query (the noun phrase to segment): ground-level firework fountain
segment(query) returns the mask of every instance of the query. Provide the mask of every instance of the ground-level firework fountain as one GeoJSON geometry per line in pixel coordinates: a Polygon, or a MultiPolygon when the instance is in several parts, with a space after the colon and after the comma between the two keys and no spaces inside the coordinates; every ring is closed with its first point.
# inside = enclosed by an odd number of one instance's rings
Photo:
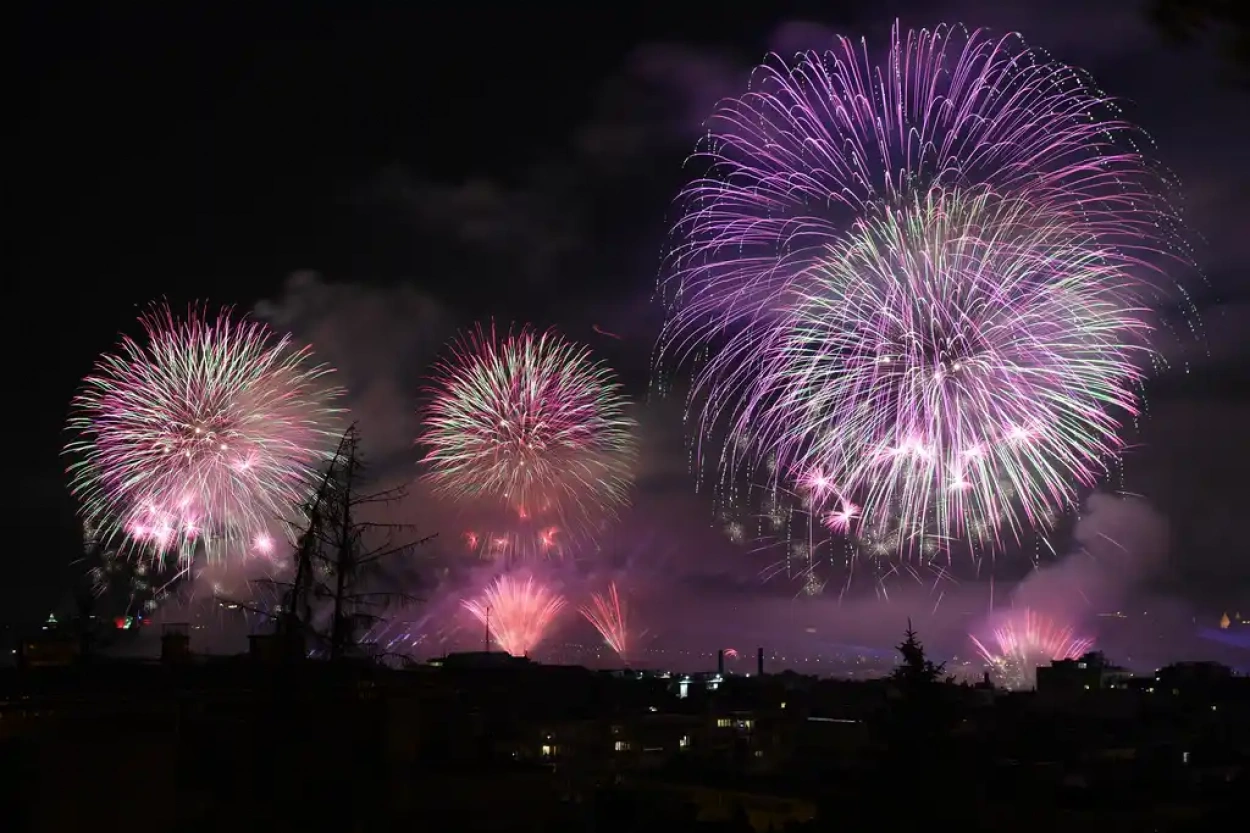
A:
{"type": "Polygon", "coordinates": [[[486,628],[489,638],[501,649],[514,656],[526,656],[543,641],[549,628],[565,605],[563,598],[543,584],[530,577],[523,580],[506,575],[495,580],[479,598],[463,600],[462,605],[486,628]]]}
{"type": "Polygon", "coordinates": [[[1077,636],[1072,628],[1030,609],[1026,608],[1010,612],[993,631],[995,648],[990,648],[975,636],[970,636],[979,653],[992,668],[999,684],[1010,690],[1028,689],[1035,685],[1037,667],[1057,660],[1076,659],[1090,651],[1094,643],[1091,638],[1077,636]]]}
{"type": "Polygon", "coordinates": [[[605,643],[628,665],[629,652],[632,647],[633,637],[628,624],[627,608],[621,602],[616,584],[613,582],[605,594],[594,593],[591,597],[591,605],[580,607],[580,612],[596,629],[603,638],[605,643]]]}

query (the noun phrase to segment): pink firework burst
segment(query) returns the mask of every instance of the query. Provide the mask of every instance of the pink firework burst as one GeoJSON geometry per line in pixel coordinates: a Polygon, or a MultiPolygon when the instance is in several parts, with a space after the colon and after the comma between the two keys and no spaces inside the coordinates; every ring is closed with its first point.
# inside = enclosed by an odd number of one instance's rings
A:
{"type": "Polygon", "coordinates": [[[418,443],[425,449],[426,479],[437,491],[475,512],[495,515],[492,527],[508,535],[510,554],[560,553],[564,537],[583,535],[628,502],[635,450],[634,421],[629,415],[621,387],[607,367],[593,359],[586,348],[572,344],[553,332],[539,333],[526,328],[502,336],[492,329],[479,328],[460,338],[434,372],[418,443]]]}
{"type": "Polygon", "coordinates": [[[1042,614],[1026,608],[1011,612],[993,631],[996,648],[992,649],[971,634],[970,637],[978,652],[987,663],[995,668],[1003,685],[1011,689],[1027,688],[1033,686],[1037,667],[1055,660],[1076,659],[1090,651],[1094,643],[1093,638],[1078,637],[1073,628],[1042,614]]]}
{"type": "Polygon", "coordinates": [[[480,597],[463,601],[462,606],[487,628],[491,639],[504,651],[514,656],[526,656],[542,642],[548,630],[565,605],[564,599],[544,584],[531,577],[521,580],[504,574],[494,581],[480,597]]]}
{"type": "Polygon", "coordinates": [[[211,557],[227,551],[268,556],[274,548],[274,533],[307,498],[318,466],[333,453],[340,424],[334,402],[340,391],[327,383],[328,367],[313,363],[309,350],[296,348],[287,337],[279,337],[262,323],[234,318],[226,308],[213,315],[195,306],[182,318],[163,305],[155,305],[140,318],[144,339],[123,338],[117,351],[103,355],[73,401],[69,429],[76,435],[65,450],[77,460],[70,466],[73,493],[80,501],[85,521],[107,539],[118,534],[150,552],[193,551],[201,542],[211,557]]]}

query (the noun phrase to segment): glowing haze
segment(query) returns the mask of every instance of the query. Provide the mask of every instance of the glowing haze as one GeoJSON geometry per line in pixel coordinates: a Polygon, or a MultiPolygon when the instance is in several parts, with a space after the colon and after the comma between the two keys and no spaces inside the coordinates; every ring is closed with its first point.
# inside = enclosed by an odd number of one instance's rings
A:
{"type": "Polygon", "coordinates": [[[1120,422],[1139,413],[1139,384],[1154,355],[1149,346],[1150,308],[1166,295],[1165,266],[1182,262],[1178,216],[1166,197],[1167,182],[1136,148],[1143,137],[1116,116],[1112,105],[1082,73],[1025,47],[1018,39],[943,27],[908,33],[896,28],[881,63],[870,60],[867,45],[841,38],[829,52],[801,54],[792,64],[775,58],[758,70],[748,93],[723,104],[713,116],[702,156],[710,172],[686,187],[669,273],[660,286],[669,313],[659,343],[661,380],[683,366],[694,374],[689,404],[701,461],[708,457],[725,482],[760,472],[769,486],[801,490],[810,509],[838,534],[855,535],[859,525],[900,527],[899,550],[913,549],[919,539],[1003,541],[1076,504],[1080,487],[1094,483],[1121,448],[1120,422]]]}
{"type": "Polygon", "coordinates": [[[117,349],[101,357],[73,401],[69,427],[75,438],[65,448],[71,456],[72,491],[81,503],[83,518],[103,542],[120,536],[143,552],[163,554],[177,549],[186,558],[201,544],[208,554],[271,554],[292,513],[306,500],[317,468],[333,453],[340,425],[333,403],[339,393],[326,379],[329,369],[260,323],[233,318],[227,308],[214,315],[194,306],[181,318],[164,305],[155,305],[140,318],[144,338],[123,337],[117,349]]]}

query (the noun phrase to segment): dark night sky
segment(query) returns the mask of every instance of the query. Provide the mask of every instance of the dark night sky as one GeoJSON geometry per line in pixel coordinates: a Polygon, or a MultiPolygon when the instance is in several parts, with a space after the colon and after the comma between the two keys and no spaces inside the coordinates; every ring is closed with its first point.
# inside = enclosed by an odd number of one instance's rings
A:
{"type": "MultiPolygon", "coordinates": [[[[832,31],[880,37],[895,14],[912,27],[947,21],[1017,30],[1061,59],[1087,67],[1158,141],[1162,159],[1180,175],[1209,287],[1197,287],[1210,333],[1211,357],[1195,356],[1191,373],[1165,376],[1151,393],[1153,416],[1129,465],[1129,489],[1143,494],[1170,523],[1174,566],[1167,579],[1187,593],[1250,597],[1246,584],[1247,354],[1240,332],[1250,321],[1249,96],[1224,86],[1214,56],[1166,47],[1131,0],[755,3],[716,5],[639,2],[612,13],[596,4],[512,4],[463,1],[450,4],[395,3],[101,4],[39,9],[19,19],[13,127],[19,147],[9,190],[19,220],[9,305],[16,436],[10,458],[21,473],[22,511],[6,556],[19,566],[5,580],[0,602],[45,606],[77,541],[58,452],[68,399],[96,355],[132,324],[136,306],[161,296],[265,307],[342,369],[365,424],[372,414],[378,441],[402,448],[413,380],[438,344],[457,325],[485,315],[555,325],[598,348],[642,392],[656,312],[647,303],[664,242],[668,204],[682,180],[681,164],[717,98],[742,90],[749,69],[767,51],[820,47],[832,31]],[[594,335],[596,323],[625,337],[621,343],[594,335]],[[321,276],[287,280],[302,269],[321,276]]],[[[653,451],[643,488],[683,490],[673,468],[653,451]]],[[[644,424],[645,436],[679,432],[674,424],[644,424]]]]}

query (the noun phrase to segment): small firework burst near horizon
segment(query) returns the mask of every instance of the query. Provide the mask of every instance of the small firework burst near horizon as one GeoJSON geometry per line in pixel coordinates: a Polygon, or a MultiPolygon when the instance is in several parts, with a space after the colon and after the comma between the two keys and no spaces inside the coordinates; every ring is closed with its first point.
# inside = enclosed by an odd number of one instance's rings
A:
{"type": "Polygon", "coordinates": [[[606,645],[614,651],[622,661],[628,664],[631,650],[635,647],[632,643],[633,635],[629,628],[627,608],[621,601],[616,583],[612,581],[606,593],[592,593],[590,605],[579,607],[579,612],[589,621],[602,637],[606,645]]]}
{"type": "Polygon", "coordinates": [[[478,598],[462,600],[462,604],[487,630],[489,639],[502,650],[513,656],[526,656],[542,643],[550,627],[565,606],[565,600],[545,584],[531,577],[522,580],[505,574],[495,580],[478,598]]]}
{"type": "Polygon", "coordinates": [[[139,318],[145,338],[123,337],[117,350],[103,355],[73,400],[68,427],[75,437],[64,449],[70,457],[71,491],[79,501],[84,522],[103,545],[122,540],[126,547],[160,557],[175,552],[188,562],[200,548],[212,559],[228,554],[272,558],[277,539],[289,534],[288,523],[308,497],[319,466],[334,453],[342,412],[333,406],[340,391],[328,383],[329,367],[313,363],[309,349],[299,349],[261,323],[233,318],[228,307],[214,314],[193,305],[185,317],[176,317],[167,305],[155,304],[139,318]]]}
{"type": "Polygon", "coordinates": [[[718,107],[698,156],[709,170],[684,190],[669,267],[659,289],[668,311],[657,349],[657,389],[680,369],[691,372],[688,412],[694,432],[696,470],[715,469],[719,489],[743,496],[742,480],[805,493],[813,512],[833,534],[855,538],[862,528],[902,528],[895,552],[904,554],[931,540],[1006,546],[1077,504],[1080,491],[1096,483],[1123,448],[1122,425],[1141,414],[1141,387],[1149,369],[1160,362],[1148,333],[1169,320],[1155,309],[1178,305],[1196,333],[1198,312],[1172,271],[1192,269],[1170,179],[1140,150],[1146,140],[1080,70],[1057,63],[1013,36],[996,39],[955,26],[909,32],[896,25],[883,61],[871,61],[866,46],[841,37],[828,52],[772,59],[756,73],[749,92],[718,107]]]}
{"type": "Polygon", "coordinates": [[[530,553],[521,543],[529,541],[540,554],[562,553],[566,542],[586,535],[628,503],[636,452],[634,419],[629,416],[621,385],[605,365],[594,360],[587,348],[570,343],[552,331],[539,333],[528,328],[502,335],[479,326],[458,338],[432,375],[419,443],[424,449],[425,479],[439,492],[465,508],[479,506],[508,513],[509,522],[491,524],[502,531],[474,539],[473,549],[493,554],[497,537],[507,536],[509,557],[530,553]]]}
{"type": "Polygon", "coordinates": [[[980,656],[994,669],[1003,687],[1014,690],[1031,688],[1035,684],[1037,667],[1056,660],[1077,659],[1093,649],[1094,639],[1077,636],[1074,629],[1032,609],[1026,608],[1010,612],[993,631],[995,648],[991,649],[974,635],[969,635],[980,656]]]}
{"type": "Polygon", "coordinates": [[[498,514],[484,526],[464,531],[460,537],[466,551],[486,560],[514,563],[534,558],[560,557],[566,553],[570,538],[561,527],[548,516],[535,519],[529,512],[518,512],[512,510],[505,513],[511,517],[499,518],[498,514]]]}

